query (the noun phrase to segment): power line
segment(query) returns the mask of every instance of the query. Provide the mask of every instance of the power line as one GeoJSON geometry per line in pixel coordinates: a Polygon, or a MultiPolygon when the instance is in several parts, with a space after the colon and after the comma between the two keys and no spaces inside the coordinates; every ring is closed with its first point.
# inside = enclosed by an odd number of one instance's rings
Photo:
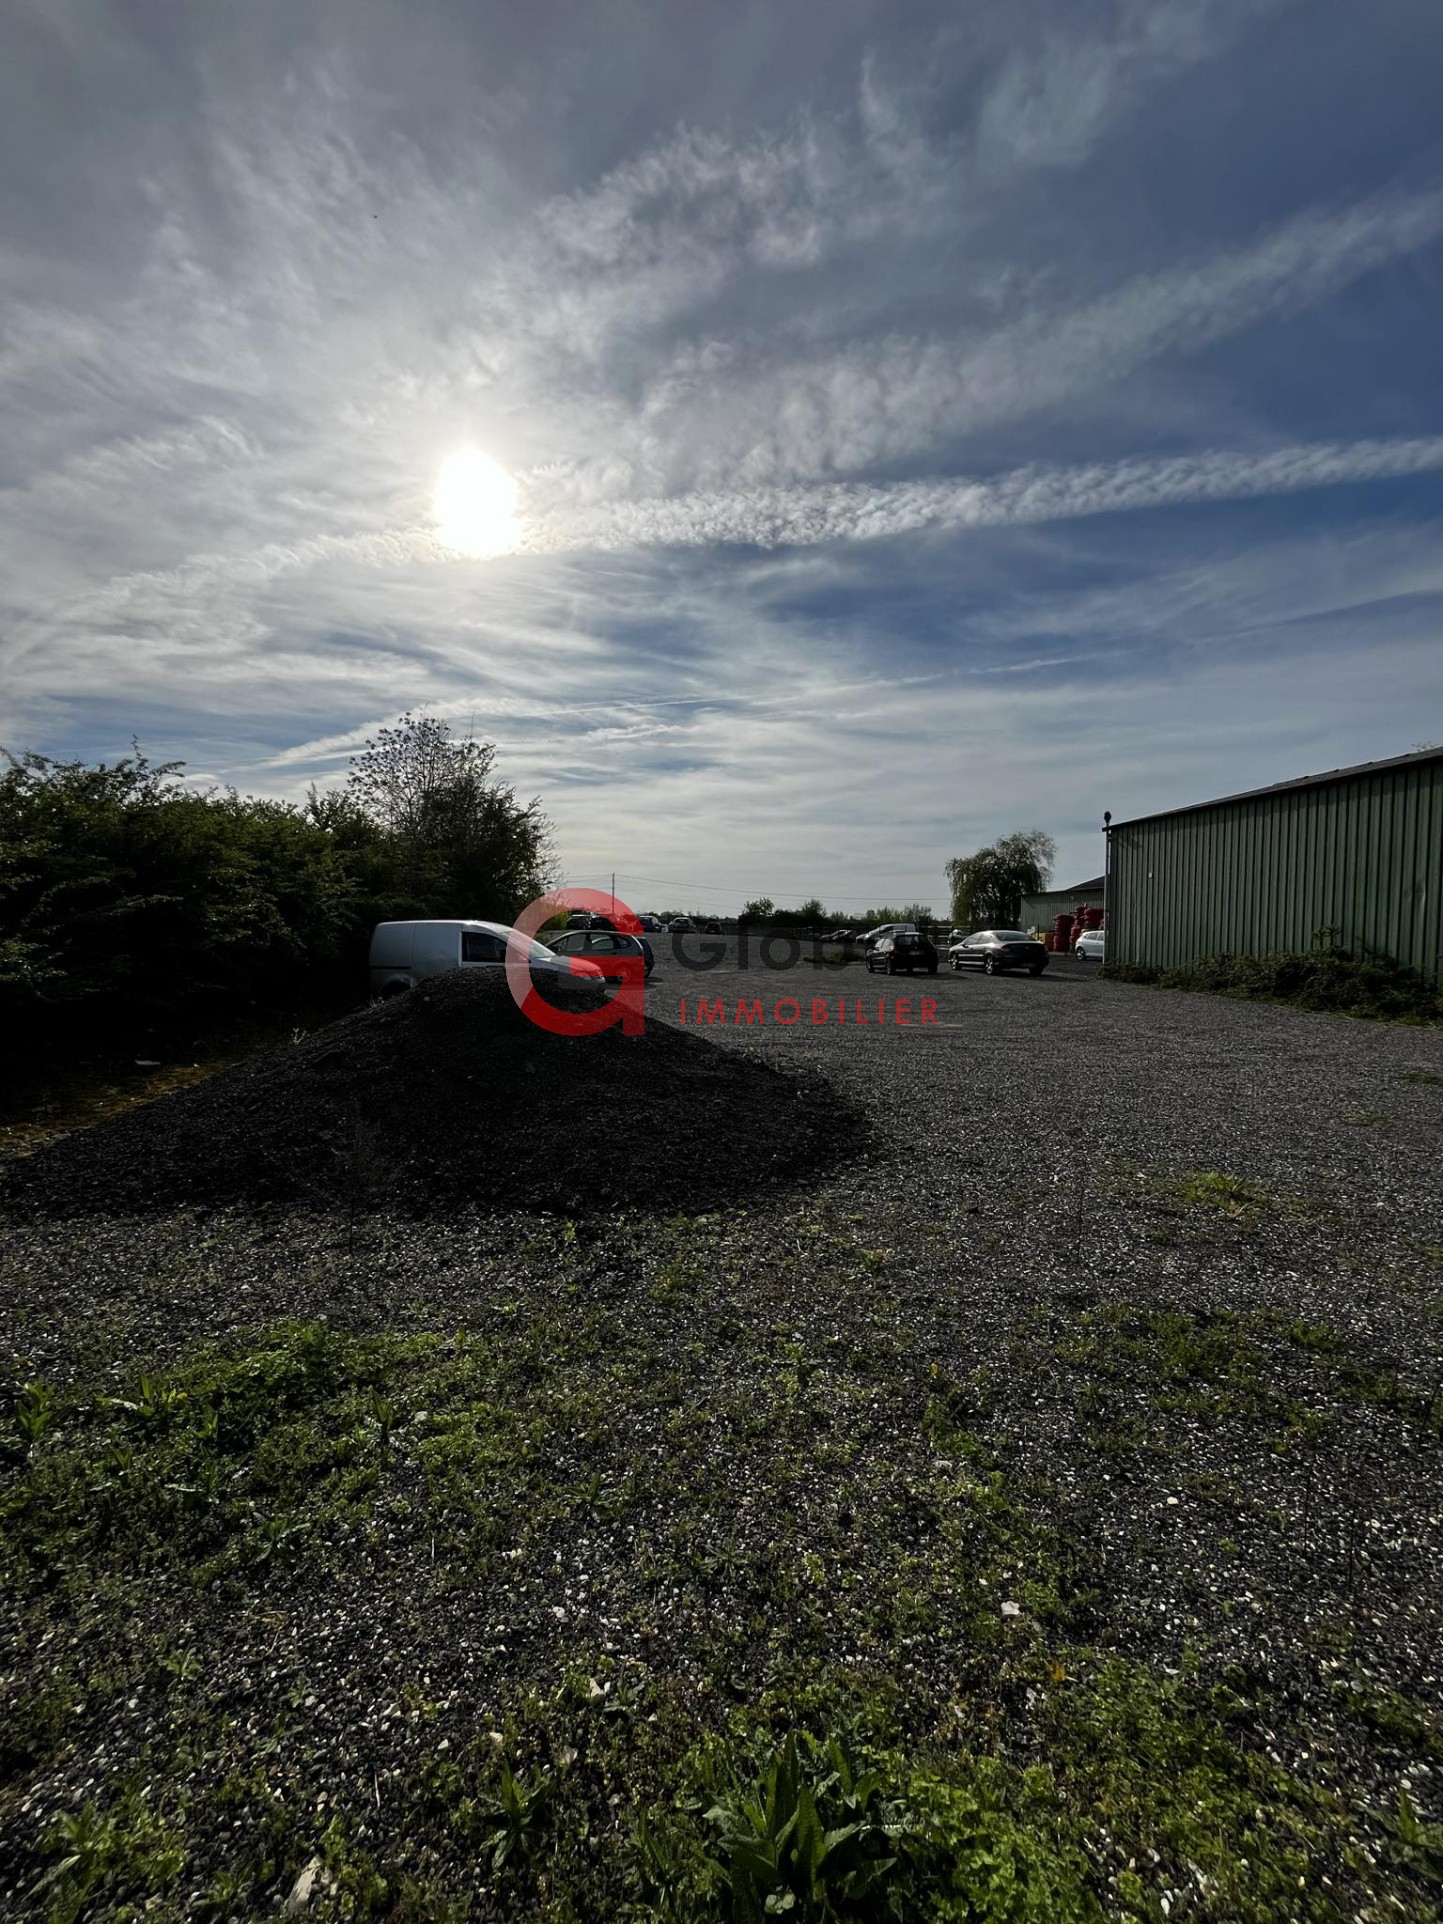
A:
{"type": "MultiPolygon", "coordinates": [[[[751,898],[748,891],[693,880],[684,881],[673,878],[656,878],[635,873],[617,871],[623,881],[644,882],[648,885],[699,891],[704,894],[735,897],[744,901],[751,898]]],[[[873,903],[877,898],[873,892],[868,894],[829,894],[825,900],[838,903],[851,902],[873,903]]]]}

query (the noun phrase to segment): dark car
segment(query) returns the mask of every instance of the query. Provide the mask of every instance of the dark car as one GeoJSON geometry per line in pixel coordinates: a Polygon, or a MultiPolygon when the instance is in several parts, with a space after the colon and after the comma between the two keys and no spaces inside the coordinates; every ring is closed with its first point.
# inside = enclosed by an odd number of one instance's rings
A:
{"type": "Polygon", "coordinates": [[[654,965],[654,954],[651,944],[643,937],[593,927],[585,931],[568,931],[550,942],[549,946],[555,954],[565,956],[583,956],[599,965],[604,971],[607,957],[640,954],[644,959],[645,973],[649,976],[654,965]]]}
{"type": "Polygon", "coordinates": [[[822,938],[825,942],[840,943],[850,943],[853,939],[851,930],[846,928],[839,928],[831,931],[822,938]]]}
{"type": "Polygon", "coordinates": [[[664,932],[665,926],[655,915],[639,915],[638,920],[643,931],[649,933],[664,932]]]}
{"type": "Polygon", "coordinates": [[[948,951],[948,959],[954,971],[972,967],[979,968],[989,975],[1012,970],[1023,970],[1039,976],[1048,964],[1048,952],[1042,944],[1019,930],[980,930],[951,945],[948,951]]]}
{"type": "Polygon", "coordinates": [[[888,975],[922,969],[935,976],[939,965],[938,953],[930,938],[916,930],[903,930],[880,937],[866,953],[866,968],[869,973],[880,970],[888,975]]]}
{"type": "Polygon", "coordinates": [[[711,918],[702,923],[702,932],[711,935],[719,935],[723,933],[722,926],[718,920],[711,918]]]}

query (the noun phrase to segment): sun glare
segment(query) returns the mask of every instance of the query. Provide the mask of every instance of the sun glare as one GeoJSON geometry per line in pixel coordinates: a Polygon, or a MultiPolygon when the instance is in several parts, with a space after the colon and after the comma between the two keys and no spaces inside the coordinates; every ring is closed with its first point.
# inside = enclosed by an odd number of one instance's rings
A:
{"type": "Polygon", "coordinates": [[[434,497],[434,514],[437,536],[443,545],[460,554],[484,558],[510,552],[520,544],[517,482],[492,458],[479,450],[469,449],[451,454],[442,465],[434,497]]]}

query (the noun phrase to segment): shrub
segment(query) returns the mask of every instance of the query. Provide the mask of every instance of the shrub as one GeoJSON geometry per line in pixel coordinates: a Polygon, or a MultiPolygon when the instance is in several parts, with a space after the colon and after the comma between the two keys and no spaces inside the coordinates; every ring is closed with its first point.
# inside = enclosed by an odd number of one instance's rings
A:
{"type": "Polygon", "coordinates": [[[1393,1020],[1424,1021],[1443,1019],[1443,998],[1415,973],[1387,957],[1359,957],[1347,951],[1322,949],[1307,953],[1280,952],[1258,956],[1209,955],[1182,967],[1164,969],[1136,964],[1106,963],[1101,971],[1109,980],[1287,1003],[1306,1009],[1393,1020]]]}

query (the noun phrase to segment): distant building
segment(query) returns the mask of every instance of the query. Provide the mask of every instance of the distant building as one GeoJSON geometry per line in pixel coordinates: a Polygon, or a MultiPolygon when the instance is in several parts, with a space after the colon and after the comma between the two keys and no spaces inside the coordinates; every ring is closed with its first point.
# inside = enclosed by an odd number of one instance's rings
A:
{"type": "Polygon", "coordinates": [[[1078,907],[1095,907],[1101,909],[1104,905],[1104,878],[1100,876],[1065,889],[1056,889],[1023,897],[1019,924],[1024,930],[1052,928],[1057,914],[1073,914],[1078,907]]]}
{"type": "Polygon", "coordinates": [[[1301,952],[1326,942],[1357,954],[1391,957],[1437,985],[1443,978],[1443,746],[1112,824],[1108,832],[1108,962],[1174,967],[1207,955],[1301,952]]]}

